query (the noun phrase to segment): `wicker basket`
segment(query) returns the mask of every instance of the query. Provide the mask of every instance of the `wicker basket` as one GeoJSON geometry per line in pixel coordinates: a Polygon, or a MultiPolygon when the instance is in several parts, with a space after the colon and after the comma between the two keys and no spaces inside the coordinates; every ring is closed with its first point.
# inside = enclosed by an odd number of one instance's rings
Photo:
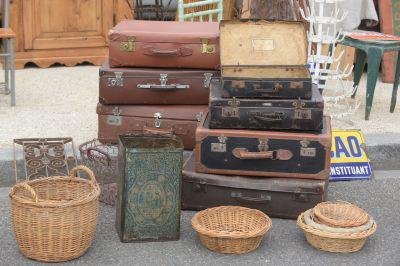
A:
{"type": "Polygon", "coordinates": [[[260,244],[265,235],[272,225],[272,221],[267,215],[260,211],[243,207],[233,206],[222,206],[220,207],[210,208],[197,213],[192,219],[192,226],[199,235],[202,244],[211,250],[222,253],[241,254],[250,252],[255,250],[260,244]]]}
{"type": "Polygon", "coordinates": [[[16,184],[11,190],[9,194],[11,205],[11,213],[14,232],[17,242],[21,251],[26,257],[40,261],[51,262],[58,262],[70,260],[79,257],[84,254],[91,244],[94,234],[97,222],[99,211],[99,197],[100,191],[99,187],[91,170],[84,166],[78,166],[70,171],[70,176],[56,176],[43,178],[16,184]],[[78,171],[85,171],[90,178],[90,181],[75,176],[78,171]]]}
{"type": "Polygon", "coordinates": [[[362,232],[356,233],[336,233],[323,231],[312,227],[306,224],[304,218],[304,213],[298,216],[297,223],[298,225],[304,232],[307,240],[309,244],[316,248],[320,250],[331,252],[335,252],[346,253],[355,252],[359,250],[364,246],[365,242],[369,236],[373,234],[376,230],[377,226],[374,221],[372,225],[368,230],[362,232]]]}
{"type": "Polygon", "coordinates": [[[318,220],[325,224],[333,226],[344,227],[357,227],[365,224],[369,221],[369,216],[367,212],[360,208],[350,203],[342,201],[337,201],[335,202],[324,202],[320,203],[314,207],[313,211],[318,220]]]}

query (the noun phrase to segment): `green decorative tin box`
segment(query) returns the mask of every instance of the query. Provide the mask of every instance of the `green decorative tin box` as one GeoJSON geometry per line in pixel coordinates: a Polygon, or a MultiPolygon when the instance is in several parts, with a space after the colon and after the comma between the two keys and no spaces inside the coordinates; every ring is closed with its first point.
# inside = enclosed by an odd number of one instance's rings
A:
{"type": "Polygon", "coordinates": [[[180,195],[181,177],[183,154],[183,148],[182,141],[177,137],[173,135],[141,134],[134,134],[132,135],[121,135],[119,138],[119,169],[118,192],[116,226],[121,242],[147,241],[158,241],[175,240],[179,239],[180,231],[180,195]]]}

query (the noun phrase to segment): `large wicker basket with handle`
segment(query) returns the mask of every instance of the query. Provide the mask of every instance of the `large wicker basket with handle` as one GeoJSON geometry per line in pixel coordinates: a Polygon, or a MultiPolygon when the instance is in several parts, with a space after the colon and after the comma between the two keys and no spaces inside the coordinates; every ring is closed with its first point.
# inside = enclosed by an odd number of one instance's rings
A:
{"type": "Polygon", "coordinates": [[[90,246],[94,235],[99,212],[99,199],[100,190],[92,171],[84,166],[78,166],[71,170],[69,176],[56,176],[43,178],[16,184],[10,191],[11,210],[12,222],[15,236],[21,252],[28,258],[48,262],[57,262],[70,260],[82,256],[90,246]],[[78,171],[85,171],[91,180],[75,177],[78,171]]]}
{"type": "Polygon", "coordinates": [[[255,250],[260,244],[265,235],[272,226],[272,220],[265,214],[258,210],[235,206],[222,206],[220,207],[211,208],[198,212],[192,219],[192,225],[199,235],[201,242],[210,250],[222,253],[241,254],[250,252],[255,250]]]}

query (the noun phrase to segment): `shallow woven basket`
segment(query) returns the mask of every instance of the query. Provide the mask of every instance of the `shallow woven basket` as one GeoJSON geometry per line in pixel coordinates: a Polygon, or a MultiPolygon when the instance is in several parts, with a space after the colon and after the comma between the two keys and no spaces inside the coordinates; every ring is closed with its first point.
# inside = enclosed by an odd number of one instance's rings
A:
{"type": "Polygon", "coordinates": [[[334,202],[323,202],[316,205],[313,210],[314,215],[323,223],[329,225],[341,227],[355,227],[360,226],[368,222],[369,216],[367,212],[360,208],[350,203],[341,201],[334,202]]]}
{"type": "Polygon", "coordinates": [[[320,250],[331,252],[335,252],[346,253],[355,252],[361,249],[364,245],[368,237],[373,234],[376,230],[377,226],[375,222],[373,224],[370,229],[359,233],[335,233],[322,231],[314,228],[306,224],[304,220],[304,213],[298,216],[297,223],[298,225],[304,232],[307,240],[309,244],[316,248],[320,250]]]}
{"type": "Polygon", "coordinates": [[[240,254],[254,251],[260,244],[265,235],[272,225],[271,219],[261,211],[237,206],[222,206],[220,207],[210,208],[197,213],[192,219],[192,226],[199,235],[201,241],[204,246],[213,251],[224,253],[240,254]]]}
{"type": "Polygon", "coordinates": [[[84,254],[91,244],[94,234],[97,222],[99,211],[99,197],[100,191],[99,187],[91,170],[84,166],[78,166],[70,171],[70,176],[56,176],[33,180],[17,184],[12,188],[9,194],[11,205],[11,213],[14,232],[17,242],[21,251],[26,257],[40,261],[51,262],[58,262],[70,260],[79,257],[84,254]],[[85,171],[91,180],[75,177],[78,171],[85,171]]]}

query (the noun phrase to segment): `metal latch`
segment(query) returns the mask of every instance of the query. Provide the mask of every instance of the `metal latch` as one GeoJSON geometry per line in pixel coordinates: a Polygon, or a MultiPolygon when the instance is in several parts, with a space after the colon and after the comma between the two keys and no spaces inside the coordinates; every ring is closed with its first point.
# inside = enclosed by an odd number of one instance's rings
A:
{"type": "Polygon", "coordinates": [[[196,113],[196,118],[197,122],[200,122],[203,115],[203,112],[198,112],[200,113],[196,113]]]}
{"type": "Polygon", "coordinates": [[[135,51],[135,39],[137,39],[133,36],[128,36],[126,42],[121,42],[120,45],[120,51],[126,52],[130,52],[135,51]]]}
{"type": "Polygon", "coordinates": [[[168,80],[168,74],[160,74],[160,84],[161,86],[165,86],[168,80]]]}
{"type": "Polygon", "coordinates": [[[305,157],[316,157],[316,148],[312,148],[308,147],[310,145],[310,141],[306,140],[301,140],[303,141],[300,141],[301,148],[300,149],[300,156],[305,157]]]}
{"type": "Polygon", "coordinates": [[[122,117],[120,115],[120,111],[118,107],[114,107],[112,111],[113,114],[107,116],[107,121],[106,121],[108,125],[115,126],[120,126],[122,123],[122,117]]]}
{"type": "Polygon", "coordinates": [[[206,88],[210,87],[211,80],[213,75],[212,73],[204,73],[204,79],[203,84],[204,88],[206,88]]]}
{"type": "Polygon", "coordinates": [[[216,45],[210,44],[210,40],[206,38],[202,38],[201,41],[202,45],[201,46],[201,52],[203,53],[212,54],[216,53],[216,45]]]}
{"type": "Polygon", "coordinates": [[[123,72],[114,72],[115,78],[108,78],[108,85],[109,87],[113,87],[117,86],[122,87],[123,85],[123,77],[122,79],[123,72]]]}
{"type": "Polygon", "coordinates": [[[258,148],[260,152],[267,151],[269,150],[269,144],[268,146],[269,139],[265,138],[261,138],[260,137],[259,142],[258,148]]]}
{"type": "Polygon", "coordinates": [[[230,105],[230,107],[223,107],[222,110],[222,117],[234,117],[239,118],[239,114],[238,105],[240,105],[240,101],[238,101],[234,96],[233,99],[230,101],[228,101],[228,105],[230,105]]]}
{"type": "Polygon", "coordinates": [[[162,116],[160,112],[159,114],[158,112],[154,114],[155,122],[155,127],[157,128],[161,127],[161,120],[162,116]]]}
{"type": "Polygon", "coordinates": [[[220,135],[218,138],[219,143],[211,143],[211,152],[217,152],[222,153],[226,152],[226,145],[227,137],[223,136],[225,135],[220,135]]]}
{"type": "Polygon", "coordinates": [[[294,114],[294,119],[308,119],[308,120],[312,119],[312,116],[311,109],[303,109],[305,105],[305,102],[304,102],[299,99],[300,100],[296,100],[298,101],[293,102],[293,106],[295,107],[294,114]]]}

